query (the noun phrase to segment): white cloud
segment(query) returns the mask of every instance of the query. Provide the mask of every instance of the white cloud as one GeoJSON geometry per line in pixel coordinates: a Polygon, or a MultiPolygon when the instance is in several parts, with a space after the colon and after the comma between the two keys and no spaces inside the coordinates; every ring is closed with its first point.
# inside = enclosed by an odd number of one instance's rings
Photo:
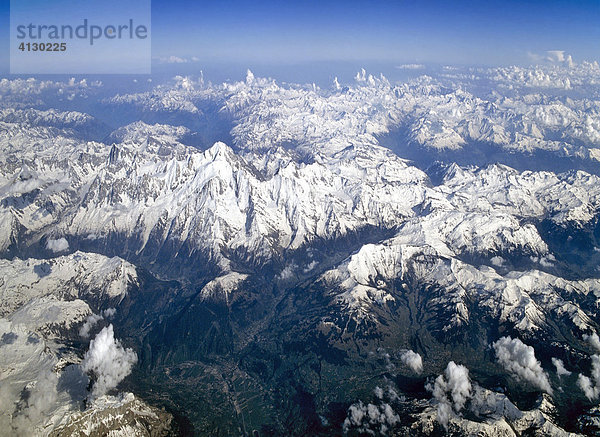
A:
{"type": "Polygon", "coordinates": [[[589,343],[597,352],[600,352],[600,339],[597,333],[593,332],[591,335],[585,334],[583,335],[583,339],[589,343]]]}
{"type": "Polygon", "coordinates": [[[309,263],[303,270],[304,273],[307,273],[313,270],[318,264],[318,262],[317,261],[313,261],[309,263]]]}
{"type": "MultiPolygon", "coordinates": [[[[600,355],[595,354],[591,356],[592,362],[592,371],[591,378],[587,376],[579,374],[577,383],[588,399],[592,400],[597,399],[600,395],[600,355]]],[[[593,331],[592,335],[584,334],[583,339],[587,341],[596,351],[600,352],[600,339],[597,333],[593,331]]]]}
{"type": "Polygon", "coordinates": [[[369,404],[365,405],[361,400],[349,407],[346,419],[343,424],[343,430],[345,434],[351,429],[361,433],[374,435],[377,433],[385,435],[393,425],[397,424],[401,420],[398,415],[388,403],[382,403],[381,405],[369,404]]]}
{"type": "Polygon", "coordinates": [[[563,360],[555,358],[552,358],[552,362],[556,368],[556,372],[559,378],[563,376],[567,376],[571,374],[573,372],[568,371],[564,366],[563,360]]]}
{"type": "Polygon", "coordinates": [[[278,276],[279,279],[284,281],[290,279],[294,277],[294,271],[298,267],[294,264],[286,266],[283,270],[282,270],[278,276]]]}
{"type": "Polygon", "coordinates": [[[378,386],[373,390],[376,397],[375,404],[370,403],[366,405],[361,401],[353,404],[348,408],[347,416],[343,424],[343,430],[344,434],[351,430],[355,431],[361,434],[378,435],[386,435],[392,427],[400,421],[400,417],[388,402],[393,402],[401,399],[390,385],[386,391],[378,386]]]}
{"type": "Polygon", "coordinates": [[[563,62],[565,59],[565,52],[562,50],[551,50],[546,52],[547,56],[546,55],[546,60],[550,61],[559,62],[563,62]]]}
{"type": "Polygon", "coordinates": [[[574,63],[571,55],[567,54],[564,50],[550,50],[541,54],[537,53],[528,52],[528,56],[531,61],[538,63],[557,64],[561,64],[568,67],[573,67],[574,63]]]}
{"type": "Polygon", "coordinates": [[[107,327],[103,328],[98,334],[90,343],[89,351],[88,349],[81,364],[84,371],[93,374],[96,378],[93,388],[92,394],[96,397],[104,394],[115,387],[130,373],[133,366],[137,361],[137,354],[131,349],[125,349],[114,337],[114,333],[112,324],[107,327]]]}
{"type": "Polygon", "coordinates": [[[178,64],[182,63],[186,63],[188,62],[187,59],[175,56],[170,56],[166,58],[164,58],[164,62],[172,64],[176,63],[178,64]]]}
{"type": "Polygon", "coordinates": [[[200,60],[198,57],[194,56],[190,57],[190,58],[171,55],[172,56],[154,58],[157,59],[160,63],[175,64],[183,64],[193,62],[199,62],[200,60]]]}
{"type": "Polygon", "coordinates": [[[84,338],[89,338],[90,332],[94,327],[97,323],[106,318],[108,319],[113,317],[116,313],[116,308],[109,308],[102,311],[101,315],[92,314],[87,317],[83,325],[79,331],[79,335],[84,338]]]}
{"type": "Polygon", "coordinates": [[[69,244],[67,240],[63,237],[62,237],[58,239],[51,239],[47,240],[46,244],[46,248],[56,253],[65,251],[69,249],[69,244]]]}
{"type": "Polygon", "coordinates": [[[404,70],[416,70],[425,69],[425,65],[421,64],[417,64],[413,63],[414,64],[404,64],[396,66],[397,69],[404,70]]]}
{"type": "Polygon", "coordinates": [[[530,383],[534,386],[548,393],[552,394],[552,389],[549,382],[547,374],[542,369],[540,362],[536,359],[533,347],[526,345],[519,338],[502,337],[493,344],[499,363],[508,371],[514,375],[519,379],[530,383]]]}
{"type": "Polygon", "coordinates": [[[422,373],[423,369],[422,357],[417,353],[411,350],[403,350],[400,354],[400,360],[414,372],[417,373],[422,373]]]}
{"type": "Polygon", "coordinates": [[[84,323],[80,329],[79,331],[79,335],[84,338],[88,338],[90,334],[90,332],[99,321],[103,320],[103,317],[101,315],[91,314],[86,318],[84,323]]]}
{"type": "Polygon", "coordinates": [[[433,384],[430,383],[426,385],[426,389],[432,393],[434,399],[438,402],[437,407],[437,419],[446,429],[449,420],[452,415],[461,411],[472,393],[472,386],[469,377],[469,371],[464,365],[458,365],[450,360],[443,375],[439,375],[435,380],[433,384]]]}
{"type": "Polygon", "coordinates": [[[495,256],[491,258],[490,261],[494,266],[501,267],[505,264],[505,260],[501,257],[499,256],[495,256]]]}
{"type": "Polygon", "coordinates": [[[404,396],[399,396],[395,390],[390,386],[387,389],[387,395],[390,401],[403,401],[405,400],[404,396]]]}
{"type": "Polygon", "coordinates": [[[577,383],[584,393],[588,399],[593,400],[598,398],[600,394],[600,355],[594,355],[591,357],[592,361],[592,371],[591,378],[584,375],[579,374],[577,383]]]}

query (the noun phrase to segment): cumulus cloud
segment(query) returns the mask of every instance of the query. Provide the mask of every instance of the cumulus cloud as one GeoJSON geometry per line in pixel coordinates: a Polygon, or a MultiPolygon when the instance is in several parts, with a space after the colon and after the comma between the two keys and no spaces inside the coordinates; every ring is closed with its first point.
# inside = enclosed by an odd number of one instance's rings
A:
{"type": "Polygon", "coordinates": [[[387,395],[390,401],[405,401],[405,397],[403,396],[399,396],[397,392],[391,387],[388,387],[387,390],[387,395]]]}
{"type": "Polygon", "coordinates": [[[565,61],[565,52],[562,50],[550,50],[546,52],[547,54],[546,59],[549,61],[554,61],[561,62],[565,61]]]}
{"type": "Polygon", "coordinates": [[[103,317],[101,315],[91,314],[86,318],[84,323],[80,329],[79,331],[79,335],[84,338],[88,338],[90,334],[90,332],[99,321],[103,320],[103,317]]]}
{"type": "Polygon", "coordinates": [[[297,268],[298,267],[294,264],[286,266],[286,267],[282,270],[278,276],[279,279],[284,281],[293,278],[295,274],[294,272],[297,268]]]}
{"type": "Polygon", "coordinates": [[[505,260],[501,257],[499,256],[495,256],[489,259],[492,264],[493,265],[497,267],[501,267],[505,264],[505,260]]]}
{"type": "MultiPolygon", "coordinates": [[[[577,383],[589,400],[597,399],[600,395],[600,355],[595,354],[591,356],[592,362],[592,372],[590,377],[580,374],[578,377],[577,383]]],[[[600,352],[600,339],[597,333],[593,332],[591,335],[585,334],[583,335],[583,339],[589,343],[596,351],[600,352]]]]}
{"type": "Polygon", "coordinates": [[[369,404],[365,405],[361,400],[349,407],[346,419],[343,424],[343,431],[346,433],[351,430],[366,434],[374,435],[377,433],[385,435],[389,430],[393,426],[399,422],[400,418],[388,403],[382,403],[381,405],[369,404]]]}
{"type": "Polygon", "coordinates": [[[422,357],[417,353],[411,350],[404,350],[400,352],[400,360],[415,373],[421,373],[423,370],[423,366],[422,357]]]}
{"type": "Polygon", "coordinates": [[[403,396],[399,396],[397,392],[393,389],[391,385],[388,380],[388,384],[385,389],[378,386],[374,389],[374,393],[377,399],[384,400],[388,402],[403,401],[405,400],[403,396]]]}
{"type": "Polygon", "coordinates": [[[46,243],[46,248],[51,251],[55,253],[61,252],[65,251],[69,249],[69,244],[67,240],[63,237],[62,237],[58,239],[48,239],[46,243]]]}
{"type": "Polygon", "coordinates": [[[592,371],[591,378],[587,376],[579,374],[577,383],[584,393],[589,400],[593,400],[598,398],[600,394],[600,355],[594,355],[591,357],[592,361],[592,371]]]}
{"type": "Polygon", "coordinates": [[[114,337],[114,333],[112,324],[107,327],[103,328],[98,334],[90,343],[89,351],[88,349],[81,364],[84,371],[93,374],[96,378],[92,391],[93,397],[101,396],[117,386],[131,371],[132,367],[137,361],[137,354],[131,349],[125,349],[114,337]]]}
{"type": "Polygon", "coordinates": [[[431,392],[433,397],[437,402],[437,421],[446,428],[449,420],[455,413],[459,413],[464,407],[472,392],[472,387],[468,369],[462,365],[458,365],[451,360],[447,366],[443,375],[439,375],[434,382],[426,385],[426,389],[431,392]]]}
{"type": "Polygon", "coordinates": [[[357,402],[350,406],[347,412],[347,416],[343,424],[343,432],[347,433],[351,430],[361,434],[378,435],[386,435],[390,429],[401,420],[390,404],[390,403],[401,399],[395,391],[389,385],[386,390],[378,386],[373,390],[376,397],[374,403],[369,403],[365,405],[362,401],[357,402]]]}
{"type": "Polygon", "coordinates": [[[591,335],[585,334],[583,335],[583,339],[589,343],[597,352],[600,352],[600,339],[597,333],[593,332],[591,335]]]}
{"type": "Polygon", "coordinates": [[[508,371],[519,379],[528,382],[534,386],[552,395],[552,390],[547,375],[542,368],[540,362],[536,359],[533,347],[526,345],[519,338],[503,337],[496,341],[493,345],[499,363],[508,371]]]}
{"type": "Polygon", "coordinates": [[[546,61],[553,63],[560,63],[566,65],[564,66],[573,67],[574,63],[571,55],[567,54],[564,50],[551,50],[546,52],[546,61]]]}
{"type": "Polygon", "coordinates": [[[559,378],[570,375],[572,372],[568,371],[564,366],[564,364],[562,360],[557,358],[552,358],[552,362],[556,369],[556,372],[559,378]]]}
{"type": "Polygon", "coordinates": [[[561,64],[568,67],[573,67],[574,63],[571,55],[566,53],[564,50],[550,50],[541,54],[539,53],[533,53],[529,52],[528,56],[531,61],[538,63],[557,64],[561,64]]]}
{"type": "Polygon", "coordinates": [[[101,315],[92,314],[88,316],[85,320],[83,325],[79,331],[79,335],[84,338],[88,338],[92,329],[102,320],[112,318],[116,313],[116,308],[108,308],[103,311],[101,315]]]}

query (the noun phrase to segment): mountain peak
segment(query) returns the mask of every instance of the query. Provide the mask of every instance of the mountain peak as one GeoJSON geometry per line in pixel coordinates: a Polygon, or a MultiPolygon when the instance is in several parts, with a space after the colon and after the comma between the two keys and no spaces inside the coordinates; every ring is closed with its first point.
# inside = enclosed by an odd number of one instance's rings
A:
{"type": "Polygon", "coordinates": [[[228,146],[224,143],[219,141],[215,143],[210,148],[205,151],[205,155],[209,158],[213,160],[217,160],[217,158],[231,158],[235,154],[232,148],[228,146]]]}
{"type": "Polygon", "coordinates": [[[250,69],[247,70],[246,79],[246,84],[250,85],[254,83],[255,77],[253,73],[250,69]]]}

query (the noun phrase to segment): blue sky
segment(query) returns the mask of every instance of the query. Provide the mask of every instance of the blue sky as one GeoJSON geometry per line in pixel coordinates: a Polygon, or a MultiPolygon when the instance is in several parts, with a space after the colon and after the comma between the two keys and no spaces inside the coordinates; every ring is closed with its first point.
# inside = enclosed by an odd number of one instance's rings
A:
{"type": "Polygon", "coordinates": [[[177,0],[168,3],[155,0],[153,4],[154,53],[161,56],[171,51],[175,54],[227,58],[261,58],[268,61],[321,60],[355,60],[366,59],[411,62],[468,63],[517,63],[526,61],[528,52],[543,52],[547,50],[564,50],[579,58],[598,58],[600,54],[600,1],[451,1],[327,1],[243,1],[193,2],[177,0]]]}
{"type": "MultiPolygon", "coordinates": [[[[372,61],[494,65],[503,64],[528,64],[531,60],[528,54],[542,53],[548,50],[564,50],[576,60],[600,60],[600,0],[586,1],[355,1],[306,0],[302,1],[257,1],[227,0],[210,2],[183,0],[152,0],[152,49],[154,57],[197,57],[202,62],[258,62],[282,64],[322,61],[372,61]]],[[[3,42],[0,58],[0,72],[8,72],[8,1],[3,0],[0,12],[0,37],[3,42]]]]}

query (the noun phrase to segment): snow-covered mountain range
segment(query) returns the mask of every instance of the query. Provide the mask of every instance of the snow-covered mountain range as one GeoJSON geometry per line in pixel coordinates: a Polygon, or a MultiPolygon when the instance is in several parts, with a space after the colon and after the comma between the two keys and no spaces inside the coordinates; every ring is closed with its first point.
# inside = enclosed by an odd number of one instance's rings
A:
{"type": "Polygon", "coordinates": [[[360,70],[354,83],[322,89],[314,85],[286,85],[248,73],[244,81],[213,85],[200,78],[179,77],[141,93],[115,94],[100,83],[2,79],[0,83],[0,319],[2,329],[2,417],[6,429],[30,429],[42,435],[71,431],[85,420],[92,434],[114,429],[129,432],[115,417],[126,417],[132,427],[156,429],[158,434],[185,429],[188,419],[197,432],[229,431],[330,435],[344,432],[417,433],[430,436],[447,429],[460,433],[527,433],[598,432],[593,406],[600,392],[598,300],[600,293],[600,69],[596,63],[566,64],[560,67],[449,69],[399,85],[360,70]],[[104,346],[129,372],[114,374],[112,364],[94,360],[94,350],[104,346]],[[131,370],[126,389],[136,394],[110,396],[131,370]],[[86,373],[106,389],[89,389],[86,373]],[[143,402],[168,408],[177,419],[143,402]],[[36,400],[48,391],[52,398],[36,400]]]}

